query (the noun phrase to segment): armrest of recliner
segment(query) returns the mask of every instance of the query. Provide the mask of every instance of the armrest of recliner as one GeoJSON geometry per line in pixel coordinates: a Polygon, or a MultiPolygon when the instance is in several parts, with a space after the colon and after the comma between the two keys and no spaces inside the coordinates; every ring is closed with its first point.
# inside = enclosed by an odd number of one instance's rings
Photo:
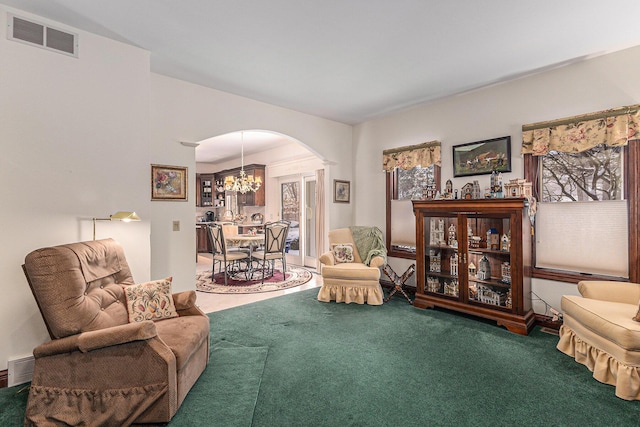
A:
{"type": "Polygon", "coordinates": [[[613,302],[617,302],[633,304],[637,304],[640,300],[640,284],[629,282],[605,281],[580,281],[578,284],[578,290],[582,296],[586,298],[613,302]]]}
{"type": "Polygon", "coordinates": [[[190,290],[176,293],[172,295],[175,306],[179,316],[200,315],[206,315],[196,306],[196,291],[190,290]]]}
{"type": "Polygon", "coordinates": [[[329,251],[324,253],[319,257],[319,260],[322,264],[327,265],[335,265],[335,259],[333,253],[334,252],[329,251]]]}
{"type": "Polygon", "coordinates": [[[131,323],[93,331],[85,332],[75,335],[54,340],[43,344],[35,348],[33,353],[36,358],[71,352],[76,351],[87,352],[101,348],[129,343],[135,341],[147,340],[157,336],[155,324],[148,319],[147,321],[131,323]]]}

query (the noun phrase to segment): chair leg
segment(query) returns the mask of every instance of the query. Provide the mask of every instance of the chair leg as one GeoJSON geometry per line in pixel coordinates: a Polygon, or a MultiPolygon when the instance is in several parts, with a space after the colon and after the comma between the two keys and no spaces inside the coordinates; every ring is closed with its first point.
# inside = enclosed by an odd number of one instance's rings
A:
{"type": "Polygon", "coordinates": [[[229,264],[227,263],[225,263],[224,268],[224,283],[226,287],[228,284],[228,276],[229,264]]]}
{"type": "Polygon", "coordinates": [[[246,266],[245,269],[245,280],[249,281],[251,277],[252,279],[253,273],[253,269],[252,260],[249,258],[248,257],[245,261],[246,266]]]}
{"type": "Polygon", "coordinates": [[[265,266],[267,265],[267,261],[265,260],[263,260],[262,263],[261,281],[262,284],[264,284],[265,272],[265,266]]]}
{"type": "MultiPolygon", "coordinates": [[[[212,265],[212,273],[211,278],[212,282],[215,282],[215,272],[216,262],[217,262],[214,258],[212,265]]],[[[220,269],[219,272],[221,271],[220,269]]]]}

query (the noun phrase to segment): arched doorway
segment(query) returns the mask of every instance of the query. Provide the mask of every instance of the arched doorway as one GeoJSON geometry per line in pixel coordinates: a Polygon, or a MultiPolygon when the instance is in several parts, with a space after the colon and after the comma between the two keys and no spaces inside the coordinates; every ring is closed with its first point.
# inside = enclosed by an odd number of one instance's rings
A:
{"type": "Polygon", "coordinates": [[[292,225],[289,235],[287,263],[316,268],[317,263],[318,243],[324,240],[316,236],[315,221],[324,221],[324,212],[323,205],[318,206],[316,202],[316,171],[325,168],[322,159],[298,141],[285,135],[268,131],[245,130],[225,134],[200,141],[195,151],[196,174],[214,174],[225,170],[253,164],[265,165],[265,178],[263,183],[265,193],[264,206],[255,206],[243,205],[234,194],[226,195],[224,206],[196,207],[196,215],[201,218],[205,212],[214,212],[215,218],[222,218],[224,213],[232,211],[239,221],[249,222],[254,215],[260,214],[265,222],[283,219],[291,221],[292,225]]]}

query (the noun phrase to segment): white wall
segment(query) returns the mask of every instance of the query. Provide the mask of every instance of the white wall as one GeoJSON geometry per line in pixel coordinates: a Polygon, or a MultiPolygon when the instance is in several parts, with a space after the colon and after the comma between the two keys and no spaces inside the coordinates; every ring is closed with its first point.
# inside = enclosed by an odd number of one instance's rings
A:
{"type": "MultiPolygon", "coordinates": [[[[489,175],[453,179],[452,166],[452,146],[475,141],[510,135],[512,143],[512,173],[504,174],[505,180],[523,176],[523,166],[520,151],[522,125],[535,122],[585,113],[637,103],[640,98],[640,81],[637,77],[637,71],[640,67],[640,46],[536,75],[452,97],[359,125],[354,128],[354,154],[356,183],[355,196],[355,223],[376,225],[385,230],[385,177],[382,171],[382,150],[434,140],[442,141],[442,181],[452,178],[455,189],[477,178],[482,189],[489,184],[489,175]]],[[[576,286],[547,281],[534,280],[533,287],[537,295],[559,310],[560,295],[574,291],[576,286]]],[[[401,271],[410,263],[405,260],[391,259],[389,264],[401,271]]],[[[399,221],[414,221],[410,208],[403,218],[393,218],[399,221]]],[[[535,304],[535,312],[541,312],[541,304],[535,304]]]]}
{"type": "Polygon", "coordinates": [[[25,256],[36,248],[92,239],[92,217],[107,217],[117,211],[136,211],[143,220],[135,223],[99,222],[97,228],[97,238],[114,237],[123,244],[135,279],[139,281],[148,280],[150,271],[149,138],[149,52],[54,23],[56,27],[79,33],[79,57],[75,58],[6,39],[6,11],[46,23],[50,21],[0,6],[0,58],[0,142],[2,149],[0,160],[0,180],[2,184],[2,208],[0,212],[0,302],[0,371],[7,368],[7,359],[31,354],[33,348],[49,339],[45,327],[21,268],[25,256]]]}

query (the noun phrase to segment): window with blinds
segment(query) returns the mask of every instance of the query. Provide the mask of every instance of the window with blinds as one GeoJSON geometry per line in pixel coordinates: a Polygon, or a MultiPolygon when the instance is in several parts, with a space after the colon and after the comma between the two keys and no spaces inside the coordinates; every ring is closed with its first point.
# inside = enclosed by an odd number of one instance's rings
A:
{"type": "Polygon", "coordinates": [[[597,274],[625,278],[629,278],[628,239],[628,209],[626,200],[607,201],[539,203],[536,218],[536,267],[583,273],[597,274]]]}
{"type": "Polygon", "coordinates": [[[536,236],[536,267],[581,273],[629,278],[628,247],[628,203],[623,199],[624,189],[622,147],[609,147],[602,144],[581,152],[563,152],[551,151],[541,157],[540,185],[541,191],[541,201],[538,205],[536,236]]]}

